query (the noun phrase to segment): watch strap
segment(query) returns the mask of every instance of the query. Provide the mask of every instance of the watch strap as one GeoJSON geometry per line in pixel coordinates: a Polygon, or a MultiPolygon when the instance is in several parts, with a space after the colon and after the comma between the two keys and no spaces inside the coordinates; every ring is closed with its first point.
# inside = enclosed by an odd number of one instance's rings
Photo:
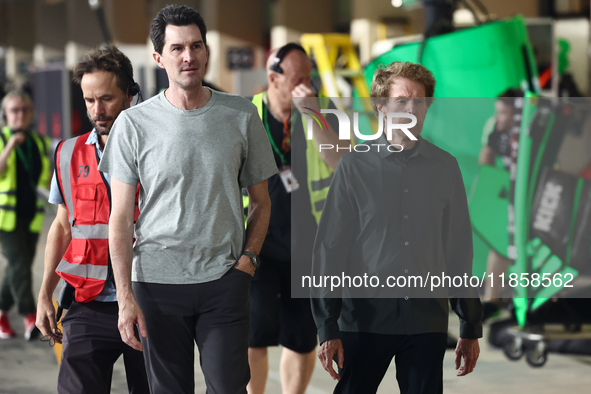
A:
{"type": "Polygon", "coordinates": [[[242,255],[244,255],[248,256],[251,260],[256,269],[260,267],[260,261],[259,256],[252,252],[248,251],[243,251],[242,255]]]}

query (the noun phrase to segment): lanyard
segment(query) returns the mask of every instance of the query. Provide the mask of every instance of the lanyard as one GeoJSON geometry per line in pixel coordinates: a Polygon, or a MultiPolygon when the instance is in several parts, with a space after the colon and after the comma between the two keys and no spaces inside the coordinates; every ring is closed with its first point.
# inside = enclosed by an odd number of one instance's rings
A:
{"type": "MultiPolygon", "coordinates": [[[[277,146],[271,134],[270,129],[268,122],[268,113],[270,110],[268,106],[268,96],[265,94],[267,110],[263,112],[263,119],[265,128],[273,149],[275,153],[279,156],[282,164],[282,166],[287,166],[287,161],[285,156],[277,146]]],[[[291,126],[293,130],[293,126],[294,128],[297,113],[292,117],[291,126]]]]}

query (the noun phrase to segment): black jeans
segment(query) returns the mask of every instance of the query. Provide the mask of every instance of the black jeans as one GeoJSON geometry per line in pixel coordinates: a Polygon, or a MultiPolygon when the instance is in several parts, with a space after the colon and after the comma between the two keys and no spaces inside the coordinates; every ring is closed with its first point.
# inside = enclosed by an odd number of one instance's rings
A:
{"type": "Polygon", "coordinates": [[[443,390],[443,360],[446,348],[447,333],[429,333],[413,335],[392,335],[348,332],[341,332],[344,351],[344,368],[338,370],[341,378],[335,389],[334,394],[367,394],[376,393],[393,357],[395,357],[396,369],[396,376],[401,394],[441,394],[443,390]]]}
{"type": "Polygon", "coordinates": [[[246,386],[250,379],[250,371],[248,363],[248,345],[250,318],[249,295],[251,275],[232,267],[222,278],[210,282],[194,284],[158,284],[138,282],[133,282],[133,292],[144,314],[148,335],[146,339],[141,338],[151,394],[173,393],[178,394],[195,392],[194,374],[194,342],[199,347],[200,361],[207,387],[207,394],[246,394],[246,386]]]}
{"type": "Polygon", "coordinates": [[[118,303],[92,301],[88,303],[73,303],[62,321],[63,331],[63,343],[62,358],[58,378],[58,394],[107,394],[111,392],[111,385],[113,370],[113,366],[118,358],[123,354],[129,393],[136,394],[143,394],[149,391],[144,361],[142,353],[131,348],[122,341],[118,328],[118,303]]]}
{"type": "Polygon", "coordinates": [[[0,310],[7,311],[16,303],[20,315],[26,315],[35,312],[36,308],[32,288],[32,275],[31,270],[34,260],[37,242],[39,237],[39,233],[33,233],[29,231],[30,221],[26,221],[17,219],[16,227],[14,231],[10,232],[0,231],[0,244],[2,248],[2,252],[7,260],[7,265],[4,278],[0,290],[0,310]]]}

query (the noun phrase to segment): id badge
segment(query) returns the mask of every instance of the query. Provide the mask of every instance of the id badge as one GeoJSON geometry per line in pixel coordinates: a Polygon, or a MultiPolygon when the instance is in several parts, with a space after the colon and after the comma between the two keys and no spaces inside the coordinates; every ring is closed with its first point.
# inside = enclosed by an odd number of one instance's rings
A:
{"type": "Polygon", "coordinates": [[[290,167],[289,166],[285,166],[280,169],[280,173],[279,174],[282,181],[285,189],[287,193],[291,193],[299,188],[299,185],[292,172],[290,167]]]}

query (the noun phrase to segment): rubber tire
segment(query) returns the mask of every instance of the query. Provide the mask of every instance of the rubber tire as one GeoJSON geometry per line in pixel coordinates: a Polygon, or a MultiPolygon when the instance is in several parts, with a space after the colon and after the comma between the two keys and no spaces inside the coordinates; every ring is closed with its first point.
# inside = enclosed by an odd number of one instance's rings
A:
{"type": "Polygon", "coordinates": [[[544,366],[547,361],[548,357],[548,352],[545,346],[542,352],[538,351],[537,346],[532,349],[528,349],[526,353],[526,361],[531,367],[538,368],[544,366]]]}
{"type": "Polygon", "coordinates": [[[516,361],[520,360],[524,356],[524,351],[523,342],[519,341],[517,337],[514,337],[511,341],[504,345],[503,350],[504,354],[509,360],[516,361]]]}

